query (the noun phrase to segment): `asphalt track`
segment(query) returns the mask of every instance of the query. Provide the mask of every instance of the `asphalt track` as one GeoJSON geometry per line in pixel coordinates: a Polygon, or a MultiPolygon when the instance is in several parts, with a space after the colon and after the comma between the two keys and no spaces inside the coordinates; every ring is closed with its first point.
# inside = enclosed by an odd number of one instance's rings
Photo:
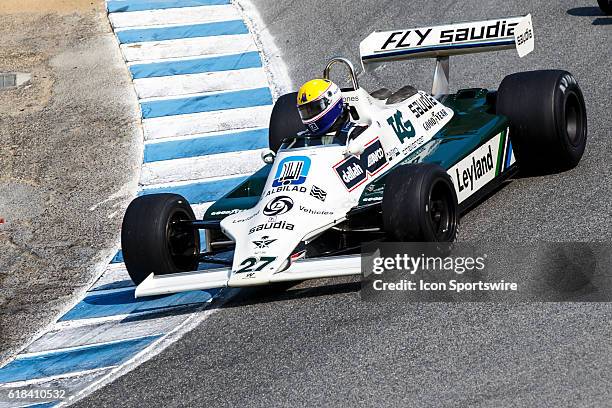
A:
{"type": "MultiPolygon", "coordinates": [[[[81,406],[190,406],[197,405],[232,406],[349,406],[608,406],[612,400],[612,305],[604,303],[520,304],[402,304],[361,302],[357,283],[341,279],[307,282],[282,294],[265,289],[242,291],[186,336],[154,358],[77,404],[81,406]]],[[[611,193],[609,154],[612,149],[609,120],[612,19],[599,14],[594,2],[533,2],[377,1],[312,1],[299,3],[256,0],[257,7],[281,49],[295,85],[319,74],[329,56],[342,55],[357,61],[358,42],[374,29],[408,28],[455,21],[476,20],[532,13],[536,32],[536,52],[521,60],[512,52],[452,58],[451,73],[453,88],[479,86],[494,88],[509,73],[533,69],[562,68],[574,73],[585,94],[589,119],[589,142],[581,166],[565,174],[517,180],[463,218],[461,240],[511,242],[564,241],[610,241],[611,193]]],[[[394,63],[360,80],[369,91],[383,85],[396,89],[407,83],[428,89],[433,61],[394,63]]]]}

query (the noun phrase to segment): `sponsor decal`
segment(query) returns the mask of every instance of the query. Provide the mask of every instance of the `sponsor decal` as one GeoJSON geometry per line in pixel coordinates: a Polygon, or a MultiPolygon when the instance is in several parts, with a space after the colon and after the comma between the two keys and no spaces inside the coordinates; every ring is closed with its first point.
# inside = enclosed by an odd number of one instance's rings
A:
{"type": "Polygon", "coordinates": [[[277,167],[272,186],[274,187],[303,184],[306,180],[309,170],[311,162],[310,158],[303,156],[293,156],[282,159],[277,167]]]}
{"type": "Polygon", "coordinates": [[[368,177],[377,173],[388,164],[385,153],[377,137],[367,144],[362,154],[358,157],[352,156],[340,162],[333,167],[347,189],[347,190],[352,191],[368,179],[368,177]]]}
{"type": "Polygon", "coordinates": [[[483,187],[495,178],[497,171],[498,156],[500,152],[500,140],[503,134],[500,133],[474,151],[447,171],[453,180],[457,194],[458,201],[461,202],[483,187]]]}
{"type": "Polygon", "coordinates": [[[427,29],[423,29],[407,30],[391,32],[389,36],[383,44],[380,50],[384,50],[391,46],[394,48],[401,48],[414,46],[418,46],[422,45],[425,40],[430,34],[432,31],[432,27],[427,29]]]}
{"type": "Polygon", "coordinates": [[[293,200],[287,196],[278,196],[267,203],[263,210],[263,214],[270,217],[279,215],[284,214],[291,210],[294,204],[293,200]]]}
{"type": "Polygon", "coordinates": [[[316,210],[305,207],[300,205],[300,210],[306,213],[313,215],[332,215],[333,213],[334,212],[323,210],[316,210]]]}
{"type": "Polygon", "coordinates": [[[210,214],[211,216],[220,215],[230,215],[235,214],[239,212],[243,211],[243,209],[233,209],[231,210],[224,210],[214,211],[210,214]]]}
{"type": "Polygon", "coordinates": [[[459,168],[455,169],[457,178],[457,184],[460,192],[466,189],[474,192],[474,187],[478,180],[495,169],[494,164],[491,146],[489,144],[487,153],[479,158],[472,155],[469,167],[464,167],[460,172],[459,168]]]}
{"type": "Polygon", "coordinates": [[[248,221],[252,219],[257,215],[259,214],[259,211],[256,211],[255,213],[247,217],[246,218],[233,220],[232,223],[240,223],[248,221]]]}
{"type": "Polygon", "coordinates": [[[388,151],[387,154],[387,160],[391,161],[396,157],[400,155],[399,149],[396,147],[394,147],[388,151]]]}
{"type": "Polygon", "coordinates": [[[255,240],[251,242],[259,249],[264,249],[269,248],[269,245],[275,242],[278,239],[268,239],[271,237],[267,236],[262,236],[260,240],[255,240]]]}
{"type": "Polygon", "coordinates": [[[381,201],[383,197],[381,196],[379,197],[367,197],[362,200],[364,202],[368,202],[381,201]]]}
{"type": "Polygon", "coordinates": [[[431,96],[427,94],[419,92],[420,97],[414,101],[409,104],[408,106],[412,113],[414,113],[416,118],[419,118],[433,108],[433,107],[438,105],[437,101],[431,96]]]}
{"type": "Polygon", "coordinates": [[[437,125],[445,118],[449,115],[448,114],[447,110],[442,107],[440,110],[431,112],[431,117],[424,122],[423,125],[424,130],[428,131],[437,125]]]}
{"type": "Polygon", "coordinates": [[[293,230],[295,226],[291,223],[284,221],[278,221],[274,222],[268,222],[264,224],[260,224],[256,226],[251,228],[248,233],[249,235],[253,233],[258,231],[275,229],[288,230],[293,230]]]}
{"type": "Polygon", "coordinates": [[[265,195],[266,196],[267,196],[281,192],[293,192],[306,193],[307,189],[306,187],[300,186],[282,186],[274,188],[273,188],[267,191],[265,195]]]}
{"type": "Polygon", "coordinates": [[[343,99],[345,103],[352,103],[360,101],[358,96],[343,96],[343,99]]]}
{"type": "Polygon", "coordinates": [[[316,133],[319,129],[319,128],[316,123],[317,122],[311,122],[305,125],[309,128],[309,129],[311,132],[316,133]]]}
{"type": "Polygon", "coordinates": [[[323,202],[325,201],[327,194],[324,190],[314,185],[311,188],[310,192],[310,196],[311,196],[323,202]]]}
{"type": "Polygon", "coordinates": [[[399,140],[403,143],[405,139],[415,137],[416,133],[412,124],[409,120],[404,121],[402,112],[398,110],[391,117],[387,118],[387,122],[393,129],[395,133],[399,140]]]}
{"type": "Polygon", "coordinates": [[[472,26],[442,30],[440,33],[440,37],[439,44],[466,41],[488,39],[494,39],[506,37],[514,35],[514,28],[519,22],[514,22],[508,23],[505,19],[488,25],[472,26]]]}

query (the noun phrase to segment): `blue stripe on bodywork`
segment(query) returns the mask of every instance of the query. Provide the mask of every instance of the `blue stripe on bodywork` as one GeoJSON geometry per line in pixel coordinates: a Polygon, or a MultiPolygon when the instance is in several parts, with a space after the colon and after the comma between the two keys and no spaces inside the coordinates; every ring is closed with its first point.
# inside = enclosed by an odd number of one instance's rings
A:
{"type": "Polygon", "coordinates": [[[205,136],[194,138],[155,143],[145,145],[144,158],[145,163],[183,158],[188,158],[222,153],[253,150],[268,147],[268,129],[256,129],[241,132],[227,133],[211,136],[205,136]]]}
{"type": "Polygon", "coordinates": [[[135,287],[129,287],[124,290],[120,290],[115,292],[97,294],[93,291],[58,320],[63,321],[105,317],[119,315],[146,312],[160,312],[172,307],[199,304],[207,302],[212,298],[212,294],[206,291],[196,291],[180,293],[168,296],[148,297],[136,299],[134,296],[135,287]]]}
{"type": "Polygon", "coordinates": [[[168,116],[232,109],[268,105],[272,104],[272,97],[269,87],[261,88],[201,95],[189,97],[156,100],[145,102],[141,102],[142,119],[147,119],[168,116]]]}
{"type": "Polygon", "coordinates": [[[149,41],[158,41],[180,39],[202,37],[225,35],[248,34],[248,29],[242,20],[232,20],[228,21],[207,23],[188,25],[135,29],[129,29],[120,31],[116,31],[117,38],[121,44],[125,44],[149,41]]]}
{"type": "Polygon", "coordinates": [[[254,51],[245,53],[216,57],[200,58],[143,64],[134,64],[129,67],[133,79],[148,78],[166,76],[204,73],[262,67],[262,64],[258,52],[254,51]]]}
{"type": "Polygon", "coordinates": [[[510,164],[512,156],[512,151],[513,151],[512,147],[512,143],[509,137],[508,138],[508,146],[507,153],[505,169],[506,168],[510,167],[510,164]]]}
{"type": "Polygon", "coordinates": [[[107,2],[107,9],[109,13],[118,12],[138,11],[162,9],[190,7],[214,5],[221,5],[230,4],[230,0],[111,0],[107,2]]]}
{"type": "Polygon", "coordinates": [[[363,56],[362,60],[372,60],[397,56],[416,54],[433,51],[438,51],[454,49],[479,48],[481,47],[494,46],[513,45],[515,40],[497,40],[499,41],[480,42],[476,43],[460,44],[439,45],[396,51],[382,53],[371,55],[363,56]]]}
{"type": "Polygon", "coordinates": [[[41,355],[18,357],[0,370],[0,383],[21,381],[54,376],[81,371],[114,366],[123,363],[140,351],[148,346],[160,336],[156,335],[105,344],[86,346],[66,351],[52,351],[41,355]]]}
{"type": "Polygon", "coordinates": [[[179,194],[186,198],[192,204],[198,204],[215,201],[233,189],[245,180],[247,176],[236,177],[218,180],[196,182],[184,185],[143,189],[139,195],[161,193],[174,193],[179,194]]]}

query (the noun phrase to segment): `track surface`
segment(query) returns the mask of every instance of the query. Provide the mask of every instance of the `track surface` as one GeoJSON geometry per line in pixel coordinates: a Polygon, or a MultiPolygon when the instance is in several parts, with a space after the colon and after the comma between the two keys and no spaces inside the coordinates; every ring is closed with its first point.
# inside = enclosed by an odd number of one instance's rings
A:
{"type": "MultiPolygon", "coordinates": [[[[612,400],[612,306],[608,304],[528,304],[524,305],[422,304],[375,304],[360,301],[357,284],[338,279],[305,283],[283,295],[266,293],[266,289],[244,291],[210,318],[163,353],[88,398],[78,405],[115,406],[180,406],[210,404],[217,406],[268,406],[272,405],[359,406],[608,406],[612,400]]],[[[609,121],[612,20],[599,14],[594,2],[521,2],[439,1],[387,2],[346,1],[278,2],[260,0],[255,3],[284,55],[295,85],[319,74],[328,57],[342,54],[357,62],[358,42],[374,29],[408,28],[440,23],[510,16],[532,12],[536,34],[536,52],[522,60],[509,52],[452,58],[451,75],[454,87],[486,86],[493,89],[510,72],[546,68],[565,68],[576,76],[585,94],[589,119],[589,141],[583,163],[572,172],[541,178],[521,179],[509,185],[463,219],[462,240],[527,241],[611,241],[612,233],[609,227],[612,213],[609,153],[612,149],[609,121]]],[[[371,77],[362,76],[362,86],[370,90],[383,85],[396,89],[407,82],[428,89],[433,61],[390,64],[371,77]]]]}

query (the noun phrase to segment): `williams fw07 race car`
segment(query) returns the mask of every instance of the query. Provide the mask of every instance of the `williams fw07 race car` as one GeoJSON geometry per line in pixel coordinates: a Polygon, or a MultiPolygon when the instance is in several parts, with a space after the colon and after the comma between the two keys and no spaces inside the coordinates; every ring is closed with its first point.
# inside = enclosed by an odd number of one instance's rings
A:
{"type": "Polygon", "coordinates": [[[296,92],[279,97],[270,116],[269,149],[262,155],[263,167],[212,205],[201,220],[196,220],[187,199],[175,194],[141,195],[126,210],[122,228],[122,246],[125,264],[137,287],[136,296],[158,295],[189,290],[248,286],[361,273],[359,252],[361,243],[385,241],[446,242],[455,241],[460,216],[518,172],[543,175],[576,167],[583,154],[587,136],[587,120],[582,91],[571,74],[560,69],[515,73],[504,78],[497,91],[475,88],[448,93],[449,56],[461,54],[516,48],[520,58],[534,50],[534,37],[531,15],[495,20],[369,34],[359,47],[365,72],[385,62],[428,57],[436,59],[432,93],[405,86],[393,92],[383,88],[371,93],[360,87],[352,64],[344,58],[332,58],[322,74],[327,80],[333,65],[344,65],[350,72],[352,87],[341,91],[352,123],[367,128],[355,137],[316,136],[306,131],[296,109],[296,92]],[[197,270],[201,262],[219,264],[217,269],[197,270]],[[200,243],[200,230],[205,230],[206,243],[200,243]]]}

